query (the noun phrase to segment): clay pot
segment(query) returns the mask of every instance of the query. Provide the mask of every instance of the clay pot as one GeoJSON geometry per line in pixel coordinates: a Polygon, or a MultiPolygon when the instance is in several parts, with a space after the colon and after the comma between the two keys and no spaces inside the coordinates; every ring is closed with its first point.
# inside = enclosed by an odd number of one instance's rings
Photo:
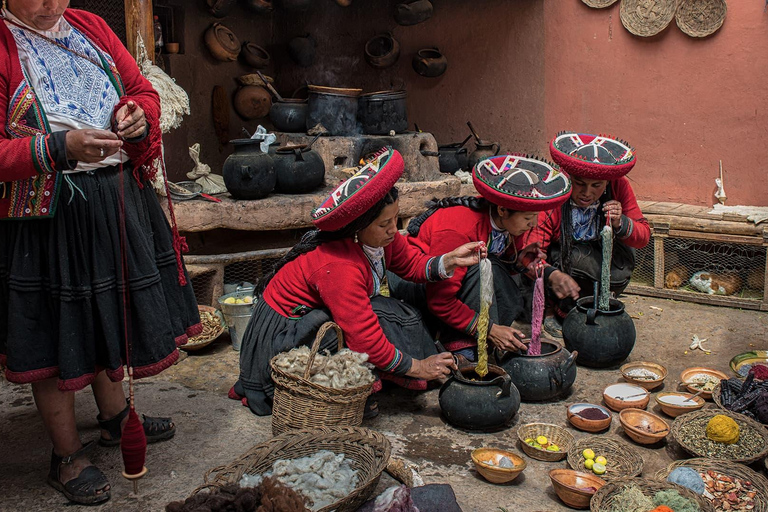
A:
{"type": "Polygon", "coordinates": [[[518,389],[523,401],[540,401],[549,400],[566,394],[576,380],[577,369],[574,363],[578,354],[577,352],[571,353],[553,341],[547,341],[541,339],[541,355],[536,356],[514,352],[506,352],[499,361],[500,365],[511,377],[513,382],[518,389]]]}
{"type": "Polygon", "coordinates": [[[348,89],[309,85],[309,94],[306,127],[308,131],[321,124],[329,135],[347,136],[359,134],[357,116],[359,104],[358,100],[362,92],[362,89],[348,89]]]}
{"type": "Polygon", "coordinates": [[[406,91],[383,91],[362,95],[359,100],[358,111],[358,118],[364,134],[381,135],[387,135],[392,131],[399,133],[406,131],[408,127],[406,100],[407,96],[406,91]]]}
{"type": "Polygon", "coordinates": [[[292,194],[302,194],[310,192],[323,185],[325,173],[325,166],[321,156],[307,145],[279,147],[273,156],[275,166],[276,180],[275,191],[279,193],[292,194]]]}
{"type": "Polygon", "coordinates": [[[277,130],[283,132],[296,133],[306,131],[306,122],[308,106],[308,99],[285,99],[282,101],[273,102],[269,113],[270,119],[277,130]]]}
{"type": "Polygon", "coordinates": [[[251,42],[245,41],[242,46],[241,55],[247,64],[257,69],[261,69],[267,67],[270,62],[270,54],[263,48],[251,42]]]}
{"type": "Polygon", "coordinates": [[[167,42],[169,43],[165,43],[164,48],[166,53],[171,54],[177,54],[179,51],[180,47],[180,43],[174,42],[167,42]]]}
{"type": "Polygon", "coordinates": [[[262,87],[254,86],[243,86],[235,93],[234,104],[235,109],[240,116],[247,120],[265,117],[267,116],[272,105],[271,96],[267,90],[262,87]]]}
{"type": "Polygon", "coordinates": [[[615,365],[625,360],[631,352],[635,344],[636,332],[634,324],[630,316],[626,313],[623,303],[615,299],[610,299],[608,311],[595,309],[593,296],[578,299],[575,307],[569,313],[564,322],[562,331],[566,347],[570,350],[577,350],[579,354],[577,362],[582,365],[599,368],[608,367],[615,365]]]}
{"type": "Polygon", "coordinates": [[[256,13],[270,13],[273,9],[273,5],[272,0],[242,0],[241,2],[244,7],[249,10],[256,13]]]}
{"type": "Polygon", "coordinates": [[[273,191],[276,183],[276,177],[273,160],[268,154],[261,152],[259,140],[249,139],[239,139],[231,141],[236,150],[225,161],[222,170],[225,185],[234,198],[250,200],[263,198],[273,191]]]}
{"type": "Polygon", "coordinates": [[[476,147],[474,151],[468,155],[468,168],[473,169],[475,165],[483,159],[498,155],[500,150],[500,146],[499,143],[479,140],[481,141],[476,141],[476,147]]]}
{"type": "Polygon", "coordinates": [[[440,145],[438,147],[439,166],[440,172],[452,174],[459,170],[466,170],[468,165],[468,149],[461,143],[450,143],[452,144],[440,145]]]}
{"type": "Polygon", "coordinates": [[[412,62],[413,69],[420,75],[426,77],[437,77],[443,74],[447,68],[447,58],[436,48],[426,48],[418,51],[414,56],[412,62]]]}
{"type": "Polygon", "coordinates": [[[223,25],[219,23],[214,23],[207,30],[204,37],[205,43],[214,58],[221,61],[235,61],[241,49],[239,41],[233,32],[223,25]]]}
{"type": "Polygon", "coordinates": [[[205,0],[209,8],[209,12],[215,17],[220,18],[225,17],[230,11],[236,0],[205,0]]]}
{"type": "Polygon", "coordinates": [[[288,45],[288,51],[291,58],[295,63],[301,67],[310,67],[314,62],[316,51],[316,44],[314,39],[309,35],[292,38],[288,45]]]}
{"type": "Polygon", "coordinates": [[[312,0],[279,0],[279,4],[282,9],[292,11],[302,11],[308,9],[312,4],[312,0]]]}
{"type": "Polygon", "coordinates": [[[418,24],[427,20],[433,15],[433,8],[432,3],[428,0],[410,0],[397,5],[394,18],[398,24],[406,26],[418,24]]]}
{"type": "Polygon", "coordinates": [[[365,46],[365,58],[369,65],[375,68],[380,69],[390,67],[396,63],[400,54],[400,46],[397,40],[395,40],[391,33],[386,33],[374,37],[367,42],[365,46]]]}

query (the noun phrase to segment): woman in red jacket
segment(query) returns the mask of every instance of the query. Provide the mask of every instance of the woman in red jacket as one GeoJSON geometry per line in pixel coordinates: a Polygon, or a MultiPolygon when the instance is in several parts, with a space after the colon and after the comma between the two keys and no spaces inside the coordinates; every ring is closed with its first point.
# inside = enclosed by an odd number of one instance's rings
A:
{"type": "MultiPolygon", "coordinates": [[[[442,254],[447,248],[471,241],[486,241],[493,268],[495,296],[490,312],[488,339],[492,345],[501,350],[517,350],[526,347],[521,341],[523,334],[510,326],[524,311],[523,297],[511,275],[525,272],[543,256],[536,245],[525,244],[522,236],[536,225],[539,212],[557,207],[570,197],[571,185],[567,176],[545,161],[518,155],[505,155],[482,160],[473,170],[473,182],[481,197],[450,198],[433,202],[428,210],[409,224],[409,243],[430,255],[442,254]]],[[[435,330],[439,330],[441,339],[449,350],[458,351],[470,360],[474,360],[480,304],[479,281],[479,265],[466,269],[458,269],[449,280],[418,285],[393,278],[393,294],[415,305],[426,305],[431,316],[436,318],[435,330]]]]}
{"type": "MultiPolygon", "coordinates": [[[[611,292],[617,295],[623,292],[628,284],[635,265],[635,250],[644,247],[650,239],[650,228],[640,209],[629,181],[625,176],[636,163],[635,150],[625,142],[614,138],[569,132],[561,132],[551,141],[550,150],[552,157],[571,178],[574,187],[570,201],[540,218],[538,226],[526,236],[526,243],[538,243],[543,251],[548,253],[547,261],[553,266],[545,270],[545,282],[549,290],[557,296],[555,311],[557,319],[562,319],[574,305],[574,295],[588,296],[593,294],[593,285],[601,277],[602,249],[599,233],[607,220],[611,223],[615,239],[611,264],[611,292]]],[[[551,321],[555,318],[550,316],[544,325],[550,334],[559,335],[559,325],[551,321]]]]}
{"type": "MultiPolygon", "coordinates": [[[[382,373],[415,379],[432,380],[448,374],[455,365],[450,353],[439,354],[417,311],[406,304],[387,296],[386,271],[420,282],[448,278],[456,269],[477,263],[486,253],[483,243],[467,243],[446,254],[432,258],[409,246],[397,229],[398,211],[398,193],[394,185],[403,172],[403,159],[397,151],[387,147],[355,175],[340,185],[325,202],[312,212],[312,222],[319,229],[308,232],[275,266],[273,272],[261,280],[257,292],[261,295],[245,333],[240,355],[240,378],[233,388],[233,394],[246,397],[248,406],[257,415],[269,415],[274,391],[268,362],[278,353],[311,343],[319,327],[331,319],[343,330],[345,343],[351,350],[368,354],[370,362],[382,373]]],[[[328,334],[321,344],[321,349],[332,349],[338,344],[334,334],[328,334]]]]}

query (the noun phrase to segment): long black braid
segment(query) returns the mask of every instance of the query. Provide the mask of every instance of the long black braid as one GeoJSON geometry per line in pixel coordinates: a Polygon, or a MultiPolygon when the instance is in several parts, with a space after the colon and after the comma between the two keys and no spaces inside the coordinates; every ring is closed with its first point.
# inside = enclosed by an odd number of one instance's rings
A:
{"type": "MultiPolygon", "coordinates": [[[[573,234],[572,205],[570,200],[564,203],[561,208],[562,215],[560,241],[561,246],[560,259],[560,268],[565,274],[570,274],[572,269],[571,252],[574,239],[573,234]]],[[[604,192],[599,199],[598,211],[600,222],[598,225],[599,230],[606,222],[606,216],[603,207],[604,203],[613,199],[609,180],[604,192]]]]}
{"type": "Polygon", "coordinates": [[[477,211],[481,211],[488,208],[490,204],[487,200],[482,197],[470,196],[462,196],[458,197],[451,197],[440,199],[434,198],[426,204],[427,210],[421,214],[413,218],[409,223],[407,230],[411,236],[417,236],[422,224],[433,214],[438,210],[442,208],[446,208],[456,206],[463,206],[477,211]]]}
{"type": "Polygon", "coordinates": [[[397,200],[399,195],[398,189],[394,186],[382,199],[359,217],[338,231],[328,231],[312,230],[304,234],[298,243],[292,247],[290,251],[275,263],[270,273],[261,278],[255,288],[255,295],[261,295],[270,281],[283,266],[300,256],[313,250],[325,243],[352,237],[359,231],[371,224],[381,213],[384,208],[397,200]]]}

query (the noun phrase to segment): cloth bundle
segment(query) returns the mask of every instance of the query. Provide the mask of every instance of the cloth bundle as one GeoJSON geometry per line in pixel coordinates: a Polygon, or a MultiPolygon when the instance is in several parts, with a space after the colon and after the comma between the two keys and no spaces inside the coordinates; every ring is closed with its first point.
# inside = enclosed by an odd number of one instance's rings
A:
{"type": "Polygon", "coordinates": [[[202,193],[213,195],[226,192],[227,190],[222,176],[216,174],[212,174],[210,166],[200,161],[200,151],[201,147],[200,143],[195,143],[189,149],[190,158],[194,161],[195,165],[193,169],[186,176],[202,186],[202,193]]]}

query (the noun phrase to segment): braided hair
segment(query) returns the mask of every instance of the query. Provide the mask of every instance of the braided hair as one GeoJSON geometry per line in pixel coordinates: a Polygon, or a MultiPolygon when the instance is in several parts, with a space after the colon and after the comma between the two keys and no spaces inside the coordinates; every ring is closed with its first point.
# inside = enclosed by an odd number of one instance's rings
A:
{"type": "Polygon", "coordinates": [[[325,243],[352,237],[359,231],[371,224],[381,213],[385,207],[397,201],[399,195],[397,187],[393,187],[386,195],[363,214],[341,229],[334,231],[323,231],[315,229],[305,233],[297,244],[279,260],[275,264],[269,273],[259,280],[255,289],[255,295],[261,295],[268,284],[281,268],[301,255],[310,252],[325,243]]]}
{"type": "MultiPolygon", "coordinates": [[[[560,241],[561,246],[560,261],[560,268],[565,274],[570,274],[572,269],[571,252],[574,239],[573,234],[572,206],[570,199],[561,206],[562,215],[560,241]]],[[[606,225],[606,215],[602,207],[604,203],[613,199],[609,181],[604,192],[598,200],[599,202],[598,211],[600,222],[598,227],[606,225]]]]}
{"type": "Polygon", "coordinates": [[[457,206],[464,206],[476,211],[481,211],[488,208],[490,204],[485,198],[473,196],[462,196],[458,197],[451,197],[440,199],[434,198],[426,204],[427,210],[421,214],[413,218],[410,222],[407,229],[410,236],[417,236],[423,223],[433,214],[439,209],[457,206]]]}

